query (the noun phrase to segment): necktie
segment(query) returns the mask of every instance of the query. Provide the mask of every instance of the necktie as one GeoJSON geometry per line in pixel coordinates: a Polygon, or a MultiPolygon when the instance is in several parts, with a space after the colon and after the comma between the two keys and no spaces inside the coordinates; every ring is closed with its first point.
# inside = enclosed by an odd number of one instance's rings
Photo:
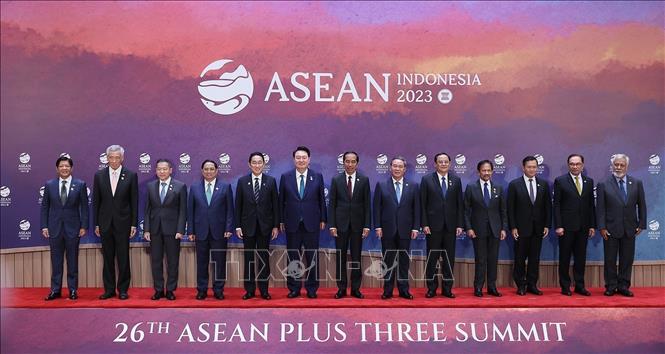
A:
{"type": "Polygon", "coordinates": [[[347,187],[347,193],[350,200],[352,197],[352,176],[348,176],[347,187]]]}
{"type": "Polygon", "coordinates": [[[396,195],[398,203],[401,201],[401,191],[400,182],[395,182],[395,187],[396,195]]]}
{"type": "Polygon", "coordinates": [[[624,181],[625,180],[621,179],[619,181],[619,186],[622,193],[622,198],[624,202],[625,203],[627,199],[627,192],[625,186],[624,181]]]}
{"type": "Polygon", "coordinates": [[[117,171],[113,171],[112,174],[111,189],[112,187],[112,195],[114,195],[117,187],[118,179],[118,175],[117,177],[118,172],[117,171]]]}
{"type": "Polygon", "coordinates": [[[212,183],[210,182],[207,183],[206,193],[206,197],[208,205],[210,205],[212,196],[212,183]]]}
{"type": "Polygon", "coordinates": [[[67,186],[66,188],[67,181],[63,179],[60,194],[60,196],[63,207],[66,202],[67,196],[67,186]]]}
{"type": "Polygon", "coordinates": [[[260,192],[259,184],[259,180],[256,176],[254,179],[254,189],[253,187],[255,201],[259,202],[258,201],[259,197],[259,190],[260,192]]]}
{"type": "Polygon", "coordinates": [[[304,175],[301,174],[300,176],[299,189],[299,195],[302,200],[304,196],[305,183],[304,180],[304,175]]]}
{"type": "Polygon", "coordinates": [[[574,177],[575,181],[575,185],[577,189],[579,195],[583,194],[582,193],[582,187],[579,181],[579,177],[577,176],[574,177]]]}
{"type": "Polygon", "coordinates": [[[535,203],[535,195],[533,187],[533,179],[530,178],[529,181],[529,194],[532,205],[533,204],[535,203]]]}
{"type": "Polygon", "coordinates": [[[166,192],[166,188],[167,184],[165,182],[161,182],[161,186],[162,186],[160,193],[160,199],[161,203],[163,203],[165,198],[166,192]]]}
{"type": "Polygon", "coordinates": [[[484,183],[483,198],[484,202],[487,207],[489,207],[490,203],[490,196],[487,182],[484,183]]]}
{"type": "Polygon", "coordinates": [[[441,185],[442,193],[445,200],[447,190],[447,186],[446,179],[447,178],[443,177],[441,179],[441,185]]]}

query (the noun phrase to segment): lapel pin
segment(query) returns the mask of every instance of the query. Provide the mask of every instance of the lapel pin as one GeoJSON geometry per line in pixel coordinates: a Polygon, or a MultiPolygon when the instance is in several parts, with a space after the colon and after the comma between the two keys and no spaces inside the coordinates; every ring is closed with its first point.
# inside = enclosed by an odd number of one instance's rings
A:
{"type": "Polygon", "coordinates": [[[251,186],[251,182],[249,182],[246,184],[251,186]]]}
{"type": "Polygon", "coordinates": [[[313,181],[313,177],[311,176],[309,177],[310,181],[313,181]]]}
{"type": "Polygon", "coordinates": [[[628,184],[632,184],[632,181],[629,181],[628,184]]]}
{"type": "Polygon", "coordinates": [[[219,190],[219,187],[216,187],[215,189],[216,191],[219,190]]]}
{"type": "Polygon", "coordinates": [[[409,186],[409,184],[407,183],[405,183],[405,187],[409,186]]]}

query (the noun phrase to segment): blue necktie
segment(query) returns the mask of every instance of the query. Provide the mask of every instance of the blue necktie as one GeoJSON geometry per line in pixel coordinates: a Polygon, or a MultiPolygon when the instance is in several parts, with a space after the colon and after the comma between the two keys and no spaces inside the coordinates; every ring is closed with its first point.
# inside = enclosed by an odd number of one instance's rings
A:
{"type": "Polygon", "coordinates": [[[164,182],[162,182],[161,185],[162,186],[160,194],[160,199],[161,203],[163,203],[165,198],[166,192],[166,185],[168,185],[164,182]]]}
{"type": "Polygon", "coordinates": [[[619,186],[622,193],[623,202],[626,203],[627,199],[627,192],[625,187],[624,180],[623,179],[619,179],[619,186]]]}
{"type": "Polygon", "coordinates": [[[64,206],[66,202],[67,198],[67,186],[66,188],[67,181],[63,179],[62,184],[60,196],[62,205],[64,206]]]}
{"type": "Polygon", "coordinates": [[[490,203],[490,196],[487,182],[485,182],[484,185],[483,196],[484,202],[487,207],[489,207],[490,203]]]}
{"type": "Polygon", "coordinates": [[[300,199],[303,199],[304,195],[305,184],[304,183],[304,175],[301,174],[300,177],[299,189],[299,193],[300,199]]]}
{"type": "Polygon", "coordinates": [[[208,205],[210,205],[212,196],[211,182],[208,182],[207,184],[206,193],[206,197],[208,205]]]}
{"type": "Polygon", "coordinates": [[[535,204],[535,201],[536,199],[533,187],[533,179],[530,178],[529,181],[529,196],[532,204],[535,204]]]}
{"type": "Polygon", "coordinates": [[[398,205],[401,200],[401,191],[400,182],[395,182],[395,187],[396,195],[398,203],[398,205]]]}
{"type": "Polygon", "coordinates": [[[447,178],[443,177],[441,179],[441,187],[444,200],[445,199],[447,190],[447,186],[446,179],[447,178]]]}

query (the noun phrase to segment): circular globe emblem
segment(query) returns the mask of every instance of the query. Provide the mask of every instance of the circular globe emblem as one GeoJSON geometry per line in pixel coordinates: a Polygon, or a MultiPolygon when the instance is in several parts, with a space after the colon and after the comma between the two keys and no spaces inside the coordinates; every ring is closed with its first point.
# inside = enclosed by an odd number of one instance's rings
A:
{"type": "Polygon", "coordinates": [[[179,158],[180,163],[183,164],[188,164],[190,161],[190,155],[187,153],[182,153],[179,158]]]}
{"type": "Polygon", "coordinates": [[[427,159],[426,155],[421,153],[416,156],[416,163],[420,165],[422,165],[426,164],[427,160],[427,159]]]}
{"type": "Polygon", "coordinates": [[[1,186],[0,189],[0,197],[2,197],[4,198],[9,196],[10,194],[10,189],[6,186],[1,186]]]}
{"type": "Polygon", "coordinates": [[[141,153],[139,157],[140,163],[142,164],[146,164],[150,162],[150,158],[151,158],[149,154],[147,153],[141,153]]]}
{"type": "Polygon", "coordinates": [[[466,159],[466,157],[462,154],[457,154],[455,158],[455,161],[457,165],[463,165],[465,163],[466,159]]]}
{"type": "Polygon", "coordinates": [[[494,161],[496,165],[503,165],[505,163],[505,159],[504,155],[500,154],[496,154],[494,158],[494,161]]]}
{"type": "Polygon", "coordinates": [[[239,112],[247,106],[253,93],[253,82],[250,74],[242,64],[230,70],[221,70],[225,65],[234,61],[227,59],[222,59],[214,62],[205,67],[201,73],[200,79],[209,74],[217,78],[214,79],[201,81],[198,86],[198,90],[201,97],[202,102],[206,108],[215,113],[222,115],[230,115],[239,112]]]}
{"type": "Polygon", "coordinates": [[[230,161],[230,157],[228,153],[221,153],[218,158],[221,165],[227,165],[230,161]]]}
{"type": "Polygon", "coordinates": [[[40,187],[39,191],[40,197],[43,197],[44,195],[44,189],[45,189],[43,185],[42,187],[40,187]]]}
{"type": "Polygon", "coordinates": [[[341,154],[339,154],[337,158],[338,163],[339,165],[343,165],[343,153],[341,154]]]}
{"type": "Polygon", "coordinates": [[[266,153],[263,153],[264,161],[265,164],[268,164],[270,160],[270,156],[266,153]]]}
{"type": "Polygon", "coordinates": [[[19,159],[20,163],[25,164],[29,163],[30,159],[30,155],[29,154],[24,152],[19,155],[19,159]]]}
{"type": "Polygon", "coordinates": [[[71,158],[70,154],[69,154],[65,152],[64,152],[60,154],[60,158],[61,157],[71,158]]]}
{"type": "Polygon", "coordinates": [[[660,159],[659,155],[656,154],[652,154],[649,158],[649,163],[654,166],[658,165],[660,163],[660,159]]]}
{"type": "Polygon", "coordinates": [[[107,154],[104,152],[99,155],[99,159],[100,163],[105,164],[109,163],[108,162],[107,154]]]}
{"type": "Polygon", "coordinates": [[[20,230],[25,231],[29,230],[31,225],[30,226],[30,222],[27,220],[22,220],[19,222],[19,226],[20,230]]]}
{"type": "Polygon", "coordinates": [[[651,220],[648,225],[650,230],[653,231],[657,231],[659,228],[659,222],[656,220],[651,220]]]}
{"type": "Polygon", "coordinates": [[[542,165],[544,161],[544,157],[540,154],[535,154],[534,156],[536,159],[538,163],[538,165],[542,165]]]}
{"type": "Polygon", "coordinates": [[[383,165],[387,163],[388,159],[387,155],[383,154],[378,154],[377,157],[377,163],[381,165],[383,165]]]}

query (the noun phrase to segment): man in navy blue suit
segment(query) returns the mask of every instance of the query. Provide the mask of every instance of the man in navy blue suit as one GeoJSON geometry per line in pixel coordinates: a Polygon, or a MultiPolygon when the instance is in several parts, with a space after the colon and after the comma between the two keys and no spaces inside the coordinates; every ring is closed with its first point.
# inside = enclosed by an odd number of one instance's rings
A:
{"type": "Polygon", "coordinates": [[[281,175],[279,193],[279,203],[281,211],[280,229],[286,232],[288,258],[287,283],[289,291],[288,298],[294,298],[299,296],[302,285],[300,277],[306,276],[305,286],[308,298],[316,298],[319,284],[318,275],[318,254],[320,230],[324,230],[327,219],[327,212],[324,193],[324,182],[321,173],[309,169],[310,157],[310,150],[304,146],[298,146],[293,153],[295,169],[281,175]],[[300,260],[300,249],[304,245],[304,265],[300,260]]]}
{"type": "Polygon", "coordinates": [[[400,298],[413,299],[409,291],[408,277],[410,260],[409,254],[411,240],[417,238],[420,225],[420,204],[419,187],[417,183],[408,182],[403,178],[406,170],[406,160],[402,157],[396,157],[392,159],[390,167],[391,177],[383,182],[377,182],[374,194],[374,220],[376,236],[381,240],[383,260],[387,270],[384,276],[384,289],[381,299],[388,299],[392,297],[393,289],[396,278],[400,298]]]}
{"type": "Polygon", "coordinates": [[[69,291],[69,298],[75,301],[78,297],[77,291],[78,285],[78,257],[80,237],[84,236],[88,227],[88,216],[89,218],[87,187],[85,181],[74,179],[71,175],[73,164],[72,159],[64,155],[56,160],[58,178],[52,179],[46,182],[41,207],[40,223],[43,236],[48,239],[51,251],[51,264],[52,268],[51,289],[45,300],[49,301],[61,297],[61,292],[63,272],[63,265],[65,254],[67,259],[67,280],[69,291]]]}
{"type": "Polygon", "coordinates": [[[197,275],[197,292],[196,299],[202,300],[207,297],[209,278],[209,265],[211,258],[214,265],[213,292],[215,298],[220,300],[224,298],[223,292],[226,278],[226,259],[227,243],[232,234],[233,226],[233,197],[230,185],[217,179],[218,171],[218,164],[212,160],[204,160],[201,166],[203,180],[192,185],[188,195],[187,212],[189,241],[195,241],[196,245],[197,275]]]}

